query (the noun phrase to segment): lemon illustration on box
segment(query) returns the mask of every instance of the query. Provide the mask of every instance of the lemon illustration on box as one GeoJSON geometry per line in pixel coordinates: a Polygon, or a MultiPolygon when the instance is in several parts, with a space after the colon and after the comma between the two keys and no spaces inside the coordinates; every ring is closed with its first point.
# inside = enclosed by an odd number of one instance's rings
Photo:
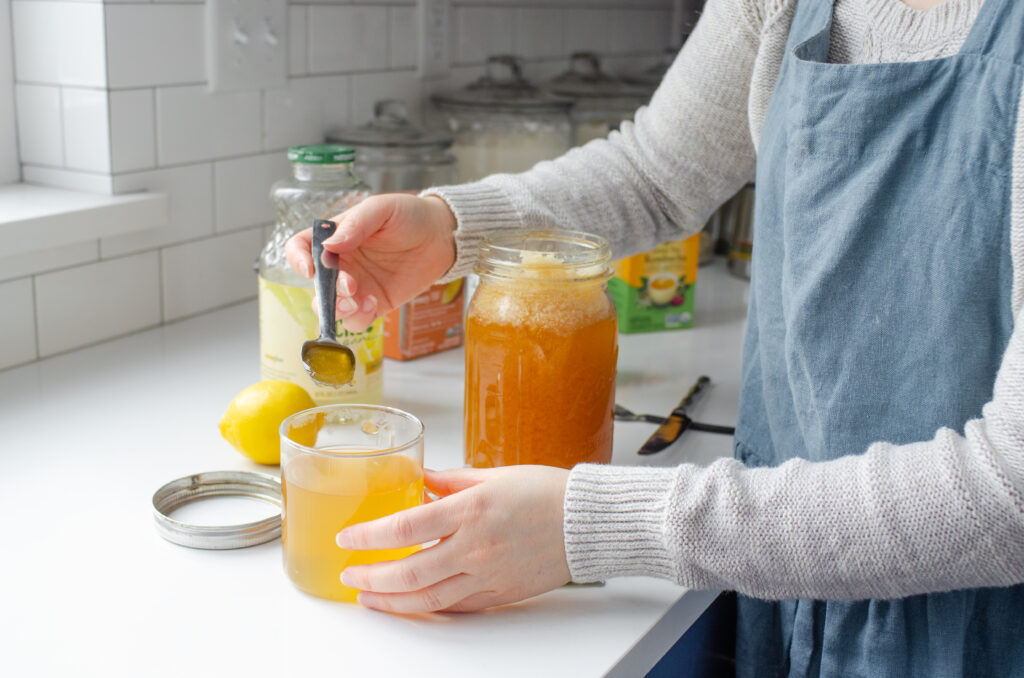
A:
{"type": "Polygon", "coordinates": [[[318,319],[313,309],[314,292],[312,288],[272,282],[261,276],[259,280],[259,314],[261,357],[261,375],[264,380],[285,380],[302,386],[319,405],[350,402],[380,403],[382,399],[382,376],[383,336],[380,318],[364,332],[352,333],[344,329],[340,320],[336,323],[336,339],[352,349],[357,363],[353,381],[337,388],[328,387],[312,382],[302,363],[300,352],[303,342],[319,337],[318,319]]]}
{"type": "Polygon", "coordinates": [[[609,282],[609,291],[617,309],[620,332],[635,333],[687,328],[693,325],[694,299],[699,251],[699,234],[685,240],[665,243],[648,252],[621,259],[613,264],[614,275],[609,282]]]}

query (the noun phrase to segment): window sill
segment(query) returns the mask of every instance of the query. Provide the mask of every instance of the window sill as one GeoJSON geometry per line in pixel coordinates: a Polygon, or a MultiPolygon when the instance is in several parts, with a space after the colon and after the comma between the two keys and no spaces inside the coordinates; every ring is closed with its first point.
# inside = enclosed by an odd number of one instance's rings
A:
{"type": "Polygon", "coordinates": [[[162,193],[139,193],[123,195],[102,195],[20,183],[0,186],[0,251],[5,256],[19,255],[98,238],[153,229],[166,225],[169,217],[169,196],[162,193]]]}

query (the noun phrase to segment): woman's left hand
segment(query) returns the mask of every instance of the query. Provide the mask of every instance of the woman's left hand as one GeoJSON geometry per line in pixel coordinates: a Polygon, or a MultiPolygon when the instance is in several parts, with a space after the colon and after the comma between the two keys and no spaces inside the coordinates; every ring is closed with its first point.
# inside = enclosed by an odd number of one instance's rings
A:
{"type": "Polygon", "coordinates": [[[397,613],[414,613],[434,611],[470,611],[518,601],[557,588],[571,580],[563,543],[563,503],[568,470],[542,466],[515,466],[492,469],[463,469],[425,473],[425,485],[442,498],[377,520],[346,527],[336,536],[339,547],[358,550],[395,549],[441,540],[436,544],[400,560],[351,566],[340,574],[343,584],[362,590],[357,600],[366,607],[397,613]]]}

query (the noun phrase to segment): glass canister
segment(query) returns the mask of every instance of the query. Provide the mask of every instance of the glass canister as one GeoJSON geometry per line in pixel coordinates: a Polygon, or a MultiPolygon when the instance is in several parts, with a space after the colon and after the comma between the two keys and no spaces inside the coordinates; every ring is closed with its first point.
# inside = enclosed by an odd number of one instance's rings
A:
{"type": "Polygon", "coordinates": [[[578,52],[571,56],[570,69],[547,83],[547,89],[553,94],[572,99],[574,103],[571,113],[575,146],[582,145],[594,139],[606,137],[613,130],[617,129],[623,120],[632,120],[635,111],[650,98],[647,92],[611,76],[602,70],[599,57],[591,52],[578,52]]]}
{"type": "Polygon", "coordinates": [[[292,164],[292,176],[273,184],[270,196],[275,212],[274,232],[257,260],[261,377],[266,380],[275,379],[290,381],[304,387],[319,405],[355,402],[379,403],[382,398],[382,332],[380,319],[364,332],[350,333],[337,324],[336,335],[339,341],[351,347],[358,359],[352,382],[336,388],[318,385],[309,378],[300,359],[301,343],[319,336],[318,320],[313,309],[314,290],[312,282],[292,271],[285,259],[285,243],[295,233],[312,225],[314,219],[335,216],[369,195],[369,189],[353,172],[354,150],[333,144],[290,147],[287,155],[292,164]]]}
{"type": "Polygon", "coordinates": [[[602,238],[585,233],[562,231],[510,232],[490,238],[481,248],[477,269],[481,282],[472,300],[467,319],[464,419],[466,463],[476,468],[521,464],[539,464],[569,468],[580,462],[608,463],[611,459],[617,346],[617,317],[606,287],[611,274],[609,244],[602,238]]]}
{"type": "Polygon", "coordinates": [[[376,193],[403,191],[418,191],[428,187],[455,183],[455,157],[448,151],[455,139],[449,131],[424,130],[410,122],[405,104],[398,100],[382,100],[375,103],[373,119],[358,127],[335,130],[327,134],[328,142],[342,144],[356,150],[355,172],[376,193]]]}
{"type": "Polygon", "coordinates": [[[462,182],[473,181],[494,173],[524,171],[541,161],[558,157],[571,147],[570,100],[548,94],[523,78],[520,59],[513,56],[493,56],[488,59],[486,75],[463,89],[434,95],[432,99],[455,138],[452,150],[458,161],[458,180],[462,182]]]}

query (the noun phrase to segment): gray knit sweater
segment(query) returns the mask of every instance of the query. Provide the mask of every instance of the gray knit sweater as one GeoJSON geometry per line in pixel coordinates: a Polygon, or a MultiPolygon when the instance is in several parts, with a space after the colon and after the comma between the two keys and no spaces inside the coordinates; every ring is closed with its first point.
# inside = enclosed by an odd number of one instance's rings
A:
{"type": "MultiPolygon", "coordinates": [[[[1009,585],[1024,581],[1024,330],[1014,330],[983,417],[966,423],[964,435],[943,428],[931,439],[899,447],[882,441],[831,462],[791,461],[772,469],[750,469],[728,458],[704,468],[686,464],[673,469],[579,465],[570,475],[564,505],[564,540],[573,580],[583,582],[628,575],[660,576],[691,588],[724,588],[763,598],[806,597],[828,599],[886,598],[972,587],[1009,585]]],[[[713,210],[752,177],[764,114],[777,79],[796,0],[713,0],[649,105],[619,132],[518,175],[496,175],[476,183],[430,190],[447,201],[457,218],[458,259],[449,277],[469,271],[477,245],[491,230],[510,227],[561,227],[601,233],[619,257],[697,232],[713,210]]],[[[830,60],[848,63],[924,60],[957,53],[971,27],[983,0],[950,0],[926,13],[910,9],[898,0],[837,0],[830,60]]],[[[1015,140],[1012,205],[1013,313],[1018,318],[1024,299],[1024,113],[1015,140]]]]}

